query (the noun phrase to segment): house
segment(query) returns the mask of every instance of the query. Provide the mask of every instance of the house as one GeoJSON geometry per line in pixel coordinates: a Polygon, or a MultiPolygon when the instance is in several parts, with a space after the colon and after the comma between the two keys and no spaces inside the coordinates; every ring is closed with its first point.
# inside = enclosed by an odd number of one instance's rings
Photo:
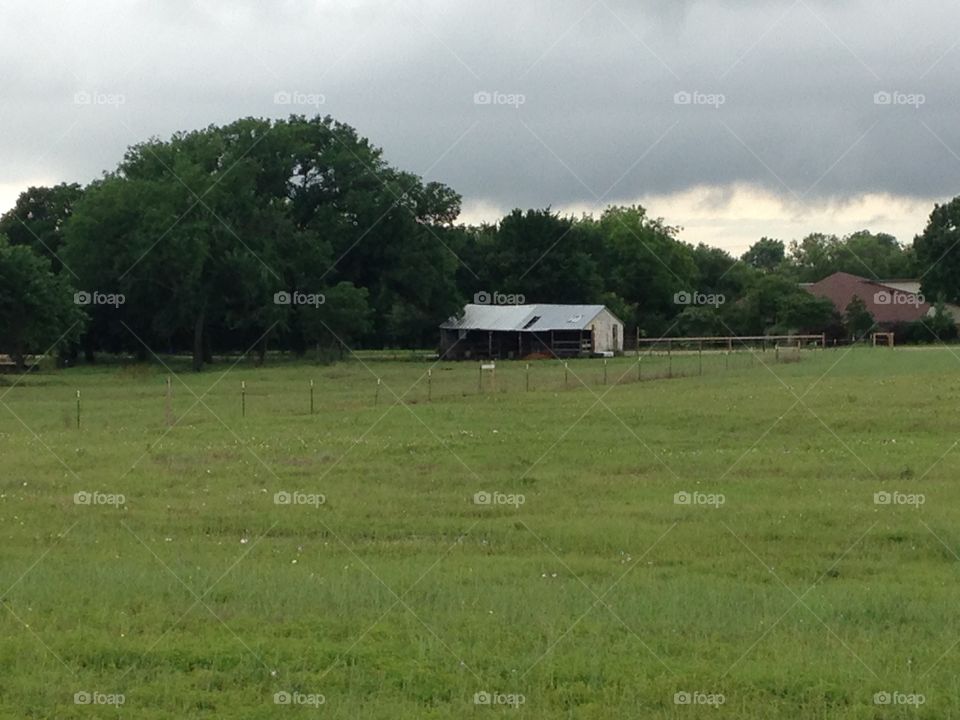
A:
{"type": "MultiPolygon", "coordinates": [[[[934,308],[923,295],[918,280],[873,280],[844,272],[837,272],[815,283],[805,283],[800,286],[815,296],[828,298],[842,316],[855,296],[859,297],[881,328],[890,329],[898,325],[917,321],[933,314],[934,308]]],[[[947,309],[956,320],[960,320],[960,307],[947,304],[947,309]]]]}
{"type": "Polygon", "coordinates": [[[538,354],[561,357],[620,353],[623,349],[624,323],[603,305],[528,304],[523,305],[467,304],[461,317],[452,317],[441,325],[440,356],[451,359],[490,358],[520,358],[538,354]]]}

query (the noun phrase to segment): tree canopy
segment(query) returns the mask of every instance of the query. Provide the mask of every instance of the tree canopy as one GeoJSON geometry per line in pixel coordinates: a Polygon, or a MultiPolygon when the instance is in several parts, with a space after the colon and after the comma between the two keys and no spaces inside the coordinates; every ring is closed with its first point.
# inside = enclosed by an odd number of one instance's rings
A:
{"type": "MultiPolygon", "coordinates": [[[[115,168],[85,187],[73,184],[28,188],[0,221],[0,270],[3,274],[0,350],[21,360],[53,343],[65,357],[121,352],[146,358],[155,353],[189,352],[198,370],[220,352],[255,352],[264,359],[268,347],[337,358],[349,347],[430,347],[437,341],[436,327],[478,293],[505,293],[528,302],[605,304],[640,335],[809,333],[856,334],[868,326],[860,307],[848,308],[844,316],[800,287],[839,270],[876,279],[924,275],[924,293],[945,302],[960,303],[960,199],[935,207],[925,232],[909,247],[887,234],[862,230],[843,237],[816,232],[788,243],[762,236],[739,259],[719,248],[682,242],[681,232],[638,205],[609,207],[598,216],[568,216],[550,209],[514,209],[494,224],[458,225],[462,198],[451,188],[389,165],[380,149],[349,126],[328,117],[293,116],[280,120],[248,118],[133,144],[115,168]],[[96,301],[122,296],[123,303],[96,301]],[[93,301],[74,303],[76,293],[93,301]]],[[[947,336],[942,314],[935,336],[947,336]]]]}

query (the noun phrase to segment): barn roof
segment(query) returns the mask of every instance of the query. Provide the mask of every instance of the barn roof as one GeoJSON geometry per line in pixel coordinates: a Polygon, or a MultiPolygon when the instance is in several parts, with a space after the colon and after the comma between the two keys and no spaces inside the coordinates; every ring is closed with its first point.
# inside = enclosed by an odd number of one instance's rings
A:
{"type": "Polygon", "coordinates": [[[507,305],[491,305],[467,304],[461,317],[452,317],[440,326],[442,329],[455,330],[510,331],[540,332],[554,330],[583,330],[602,312],[606,309],[604,305],[573,305],[551,304],[507,305]]]}

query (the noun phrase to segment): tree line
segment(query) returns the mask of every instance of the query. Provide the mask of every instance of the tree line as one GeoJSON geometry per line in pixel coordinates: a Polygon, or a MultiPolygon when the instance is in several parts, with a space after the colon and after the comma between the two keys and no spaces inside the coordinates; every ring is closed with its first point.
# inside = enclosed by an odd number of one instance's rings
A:
{"type": "Polygon", "coordinates": [[[349,347],[432,347],[437,342],[437,326],[479,293],[507,293],[534,302],[605,304],[641,335],[751,335],[820,332],[855,334],[865,322],[861,312],[838,314],[828,301],[815,298],[799,286],[840,270],[871,277],[923,277],[924,292],[945,302],[960,302],[960,199],[935,207],[925,232],[908,246],[889,235],[865,230],[843,237],[815,233],[792,243],[761,237],[740,259],[712,246],[683,243],[680,231],[635,205],[610,207],[599,216],[566,217],[549,209],[514,210],[496,223],[470,227],[458,222],[462,197],[449,187],[388,165],[381,150],[349,126],[328,117],[293,116],[283,120],[248,118],[132,145],[116,168],[85,187],[75,184],[28,188],[0,219],[0,350],[22,367],[28,354],[56,354],[63,363],[95,360],[99,352],[137,356],[189,352],[197,370],[223,352],[254,352],[263,360],[269,348],[333,358],[349,347]]]}

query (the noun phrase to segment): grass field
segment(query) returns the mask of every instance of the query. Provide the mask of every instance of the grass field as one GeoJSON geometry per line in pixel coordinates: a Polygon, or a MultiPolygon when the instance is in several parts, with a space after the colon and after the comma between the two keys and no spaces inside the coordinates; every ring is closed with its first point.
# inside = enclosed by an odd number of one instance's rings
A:
{"type": "Polygon", "coordinates": [[[477,364],[449,363],[431,364],[370,357],[334,365],[221,363],[200,375],[173,361],[172,400],[165,400],[168,369],[158,364],[50,371],[0,378],[1,619],[2,718],[631,718],[960,718],[958,585],[960,358],[949,350],[843,349],[803,353],[801,362],[773,363],[773,354],[704,355],[675,356],[669,380],[666,357],[646,358],[639,373],[632,357],[603,361],[536,362],[528,374],[524,363],[500,363],[479,393],[477,364]],[[315,414],[310,414],[309,380],[315,382],[315,414]],[[76,427],[76,390],[81,392],[81,427],[76,427]]]}

